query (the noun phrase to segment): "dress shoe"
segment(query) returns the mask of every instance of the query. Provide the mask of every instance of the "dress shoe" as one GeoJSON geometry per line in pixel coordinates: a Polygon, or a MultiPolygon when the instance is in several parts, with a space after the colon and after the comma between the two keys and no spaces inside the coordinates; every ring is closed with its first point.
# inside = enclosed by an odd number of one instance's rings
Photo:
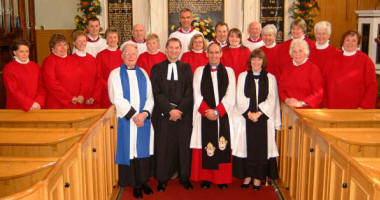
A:
{"type": "Polygon", "coordinates": [[[218,184],[218,187],[223,190],[227,189],[228,188],[227,184],[218,184]]]}
{"type": "Polygon", "coordinates": [[[192,190],[193,188],[193,186],[190,181],[186,180],[188,181],[181,181],[180,184],[184,186],[183,187],[187,190],[192,190]]]}
{"type": "Polygon", "coordinates": [[[165,183],[159,183],[157,187],[157,190],[160,192],[164,192],[166,188],[166,187],[165,183]]]}
{"type": "Polygon", "coordinates": [[[148,195],[153,194],[153,192],[151,188],[147,185],[145,184],[142,185],[142,189],[144,193],[144,194],[148,195]]]}
{"type": "Polygon", "coordinates": [[[253,190],[258,191],[260,190],[260,185],[258,186],[254,185],[253,188],[253,190]]]}
{"type": "Polygon", "coordinates": [[[252,179],[248,184],[244,184],[244,182],[241,186],[242,189],[245,189],[249,188],[249,187],[252,183],[252,179]]]}
{"type": "Polygon", "coordinates": [[[138,199],[141,198],[143,198],[143,194],[142,193],[141,188],[134,188],[133,191],[133,196],[138,199]]]}
{"type": "Polygon", "coordinates": [[[202,181],[201,188],[205,189],[209,189],[211,184],[211,182],[207,181],[202,181]]]}

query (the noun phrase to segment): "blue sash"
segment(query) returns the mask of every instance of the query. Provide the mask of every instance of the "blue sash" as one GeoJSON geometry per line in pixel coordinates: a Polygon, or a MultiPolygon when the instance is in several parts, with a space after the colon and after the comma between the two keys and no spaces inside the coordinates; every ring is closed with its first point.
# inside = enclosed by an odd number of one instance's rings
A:
{"type": "MultiPolygon", "coordinates": [[[[130,165],[130,124],[132,119],[128,120],[124,117],[118,117],[117,149],[116,164],[130,165]]],[[[136,144],[137,148],[137,158],[146,158],[150,156],[149,150],[150,148],[150,131],[151,123],[150,119],[146,119],[143,127],[137,128],[137,140],[136,144]]],[[[135,108],[138,113],[142,112],[145,105],[147,92],[147,82],[146,78],[144,74],[138,66],[135,66],[138,84],[140,100],[140,105],[139,109],[135,108]]],[[[127,71],[125,64],[120,67],[120,73],[121,81],[123,92],[123,97],[130,102],[130,90],[129,79],[127,71]]]]}

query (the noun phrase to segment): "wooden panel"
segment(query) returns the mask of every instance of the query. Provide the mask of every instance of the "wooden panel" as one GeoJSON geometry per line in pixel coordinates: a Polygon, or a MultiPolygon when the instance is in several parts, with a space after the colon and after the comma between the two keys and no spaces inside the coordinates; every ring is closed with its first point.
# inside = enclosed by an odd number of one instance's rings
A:
{"type": "Polygon", "coordinates": [[[328,195],[328,199],[333,200],[343,200],[347,199],[348,195],[348,193],[347,188],[343,188],[343,184],[347,184],[348,179],[348,175],[349,165],[345,158],[340,155],[342,154],[337,153],[335,148],[331,148],[331,155],[330,160],[331,158],[330,170],[330,174],[328,184],[330,189],[328,195]]]}
{"type": "Polygon", "coordinates": [[[74,30],[36,30],[36,34],[37,52],[37,60],[39,65],[41,66],[43,61],[51,52],[50,53],[49,43],[51,36],[56,33],[60,33],[64,35],[71,45],[72,43],[72,39],[71,35],[73,31],[74,30]]]}

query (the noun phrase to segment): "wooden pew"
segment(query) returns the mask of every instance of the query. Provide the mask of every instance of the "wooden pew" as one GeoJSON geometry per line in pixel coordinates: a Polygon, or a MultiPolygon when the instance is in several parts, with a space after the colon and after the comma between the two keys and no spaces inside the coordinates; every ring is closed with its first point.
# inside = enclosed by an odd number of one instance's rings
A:
{"type": "Polygon", "coordinates": [[[24,112],[20,110],[0,110],[0,127],[4,127],[13,128],[17,127],[22,128],[30,127],[59,128],[88,128],[93,124],[104,114],[105,110],[101,109],[49,109],[45,110],[40,110],[36,111],[24,112]]]}
{"type": "Polygon", "coordinates": [[[53,167],[58,159],[57,157],[0,157],[0,197],[15,193],[25,189],[31,186],[39,181],[44,178],[53,167]]]}
{"type": "Polygon", "coordinates": [[[380,128],[320,128],[321,132],[329,139],[337,144],[341,148],[345,151],[349,153],[350,156],[357,157],[380,157],[380,128]]]}
{"type": "Polygon", "coordinates": [[[0,128],[0,156],[16,156],[20,157],[27,156],[40,156],[57,157],[61,156],[82,137],[85,132],[86,132],[87,128],[0,128]]]}

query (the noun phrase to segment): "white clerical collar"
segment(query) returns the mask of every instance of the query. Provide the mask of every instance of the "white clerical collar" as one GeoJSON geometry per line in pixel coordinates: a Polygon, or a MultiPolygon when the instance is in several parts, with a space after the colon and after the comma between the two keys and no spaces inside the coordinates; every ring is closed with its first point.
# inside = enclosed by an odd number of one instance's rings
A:
{"type": "Polygon", "coordinates": [[[305,62],[309,59],[307,58],[305,58],[304,61],[299,64],[297,64],[293,59],[293,65],[298,66],[303,65],[305,63],[307,63],[305,62]]]}
{"type": "Polygon", "coordinates": [[[178,80],[178,76],[177,67],[176,63],[169,63],[168,67],[167,80],[171,80],[172,75],[173,73],[174,79],[176,81],[178,80]]]}
{"type": "Polygon", "coordinates": [[[155,55],[159,53],[159,52],[158,48],[155,52],[149,52],[149,51],[147,52],[151,55],[155,55]]]}
{"type": "Polygon", "coordinates": [[[77,50],[76,49],[75,54],[81,57],[85,57],[86,56],[86,52],[85,51],[81,51],[77,50]]]}
{"type": "Polygon", "coordinates": [[[30,60],[29,61],[29,57],[26,61],[21,61],[20,59],[15,56],[14,57],[15,61],[21,64],[28,64],[30,60]]]}
{"type": "Polygon", "coordinates": [[[262,69],[258,72],[256,72],[252,70],[253,74],[253,75],[258,76],[261,74],[262,69]]]}
{"type": "Polygon", "coordinates": [[[95,38],[91,37],[90,33],[89,35],[88,33],[88,38],[92,41],[94,42],[98,40],[99,40],[99,36],[98,36],[95,38]]]}
{"type": "Polygon", "coordinates": [[[182,28],[181,27],[180,32],[187,34],[187,33],[191,33],[193,30],[193,29],[191,26],[187,31],[182,28]]]}
{"type": "Polygon", "coordinates": [[[234,47],[233,46],[229,46],[229,48],[240,48],[241,46],[241,44],[238,45],[234,47]]]}
{"type": "Polygon", "coordinates": [[[198,53],[203,53],[203,49],[199,50],[192,49],[193,52],[198,53]]]}
{"type": "Polygon", "coordinates": [[[54,55],[61,58],[66,58],[67,56],[67,54],[63,55],[65,56],[60,56],[56,54],[53,52],[54,55]]]}
{"type": "Polygon", "coordinates": [[[268,46],[266,44],[265,47],[268,48],[274,48],[276,46],[276,42],[273,42],[272,44],[268,46]]]}
{"type": "Polygon", "coordinates": [[[329,40],[326,40],[328,41],[324,44],[318,44],[320,43],[316,42],[316,49],[322,50],[327,48],[329,45],[329,40]]]}
{"type": "Polygon", "coordinates": [[[112,48],[108,46],[107,49],[110,51],[115,51],[119,48],[116,48],[118,47],[112,48]]]}
{"type": "MultiPolygon", "coordinates": [[[[296,39],[300,39],[304,40],[305,39],[305,35],[303,35],[299,38],[296,39]]],[[[294,36],[290,37],[294,40],[295,38],[292,37],[294,36]]]]}
{"type": "Polygon", "coordinates": [[[350,52],[346,51],[343,46],[342,48],[344,57],[345,56],[352,56],[356,54],[357,50],[350,52]]]}

